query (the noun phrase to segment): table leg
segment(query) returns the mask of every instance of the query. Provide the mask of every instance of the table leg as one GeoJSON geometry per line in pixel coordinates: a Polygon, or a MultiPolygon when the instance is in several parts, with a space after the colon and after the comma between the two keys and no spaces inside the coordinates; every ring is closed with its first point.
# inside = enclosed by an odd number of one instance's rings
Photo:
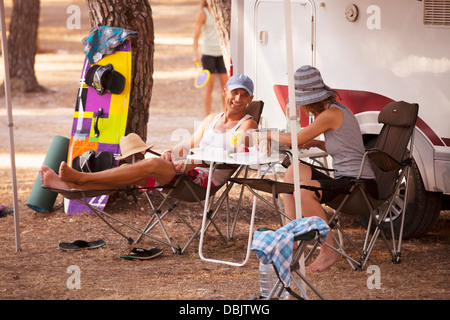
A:
{"type": "MultiPolygon", "coordinates": [[[[256,209],[256,205],[257,197],[255,196],[253,197],[253,201],[251,219],[249,229],[249,234],[247,248],[246,256],[243,262],[241,263],[205,258],[202,251],[203,247],[204,235],[205,231],[207,214],[208,210],[209,200],[210,187],[211,181],[210,181],[213,169],[213,163],[211,163],[208,180],[207,191],[206,195],[204,212],[203,216],[199,247],[199,255],[202,260],[215,263],[227,264],[228,265],[240,267],[245,265],[249,261],[251,253],[251,246],[254,224],[256,209]]],[[[261,174],[261,165],[258,165],[257,178],[260,178],[261,174]]]]}

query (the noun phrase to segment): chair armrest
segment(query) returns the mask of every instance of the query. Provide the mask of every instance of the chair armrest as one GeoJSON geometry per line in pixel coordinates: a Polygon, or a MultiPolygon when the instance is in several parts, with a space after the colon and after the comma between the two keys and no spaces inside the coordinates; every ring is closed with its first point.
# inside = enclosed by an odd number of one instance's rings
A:
{"type": "MultiPolygon", "coordinates": [[[[288,168],[291,165],[292,161],[292,152],[289,150],[280,150],[280,154],[286,154],[285,158],[284,159],[281,163],[281,164],[284,168],[288,168]]],[[[335,171],[334,169],[326,168],[319,166],[317,166],[307,162],[300,159],[299,158],[299,163],[305,164],[309,166],[318,170],[330,172],[334,172],[335,171]]]]}
{"type": "Polygon", "coordinates": [[[157,156],[160,157],[161,155],[161,153],[159,153],[151,149],[150,149],[148,150],[147,151],[147,152],[157,156]]]}

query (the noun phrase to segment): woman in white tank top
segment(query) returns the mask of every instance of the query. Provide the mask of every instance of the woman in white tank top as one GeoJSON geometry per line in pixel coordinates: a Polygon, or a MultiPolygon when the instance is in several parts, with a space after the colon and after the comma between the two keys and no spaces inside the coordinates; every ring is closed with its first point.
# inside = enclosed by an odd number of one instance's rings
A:
{"type": "Polygon", "coordinates": [[[201,58],[202,68],[210,71],[210,78],[209,80],[203,89],[203,103],[205,115],[211,114],[212,104],[212,96],[216,75],[219,79],[221,88],[225,85],[228,79],[227,71],[224,62],[219,38],[213,18],[210,13],[208,5],[206,0],[201,0],[201,10],[197,13],[194,32],[193,43],[193,62],[197,64],[200,62],[198,50],[200,36],[202,36],[201,58]]]}

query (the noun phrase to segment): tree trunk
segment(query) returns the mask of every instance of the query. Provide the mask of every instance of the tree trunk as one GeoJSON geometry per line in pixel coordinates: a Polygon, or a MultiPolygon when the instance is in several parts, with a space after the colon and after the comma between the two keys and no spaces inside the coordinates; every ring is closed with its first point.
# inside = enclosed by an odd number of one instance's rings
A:
{"type": "Polygon", "coordinates": [[[46,90],[37,83],[34,67],[35,63],[35,56],[37,52],[37,39],[39,22],[40,6],[40,0],[14,0],[10,26],[10,33],[8,39],[9,62],[11,86],[12,92],[38,92],[46,90]]]}
{"type": "Polygon", "coordinates": [[[226,67],[230,74],[231,61],[230,46],[230,34],[231,12],[231,0],[206,0],[211,10],[211,13],[214,19],[216,28],[220,39],[223,56],[226,67]]]}
{"type": "Polygon", "coordinates": [[[86,0],[90,10],[89,15],[92,27],[105,26],[118,27],[138,32],[138,38],[131,38],[132,58],[132,73],[130,99],[128,117],[126,130],[126,134],[133,132],[137,134],[145,141],[147,136],[147,126],[149,115],[149,110],[152,93],[153,81],[154,36],[154,30],[152,12],[150,5],[147,0],[86,0]]]}

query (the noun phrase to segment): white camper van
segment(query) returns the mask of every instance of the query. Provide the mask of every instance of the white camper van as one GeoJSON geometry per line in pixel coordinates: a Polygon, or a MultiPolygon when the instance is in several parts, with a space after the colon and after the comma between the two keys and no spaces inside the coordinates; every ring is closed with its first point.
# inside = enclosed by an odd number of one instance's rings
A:
{"type": "MultiPolygon", "coordinates": [[[[357,0],[353,1],[337,0],[291,0],[292,40],[294,69],[306,64],[316,66],[321,72],[326,83],[337,91],[342,100],[357,116],[366,145],[374,140],[382,126],[377,123],[378,112],[390,101],[399,100],[419,104],[419,117],[416,127],[413,154],[415,165],[409,178],[413,180],[408,191],[408,203],[404,204],[404,199],[400,193],[397,199],[398,208],[406,207],[404,237],[420,236],[433,225],[443,207],[447,208],[450,191],[450,0],[357,0]]],[[[263,100],[265,104],[263,114],[269,126],[282,128],[286,126],[286,99],[288,95],[288,78],[286,44],[285,6],[283,0],[232,0],[231,29],[231,55],[234,73],[245,73],[255,81],[255,99],[263,100]]],[[[308,117],[304,115],[300,118],[302,127],[308,125],[308,117]]]]}

